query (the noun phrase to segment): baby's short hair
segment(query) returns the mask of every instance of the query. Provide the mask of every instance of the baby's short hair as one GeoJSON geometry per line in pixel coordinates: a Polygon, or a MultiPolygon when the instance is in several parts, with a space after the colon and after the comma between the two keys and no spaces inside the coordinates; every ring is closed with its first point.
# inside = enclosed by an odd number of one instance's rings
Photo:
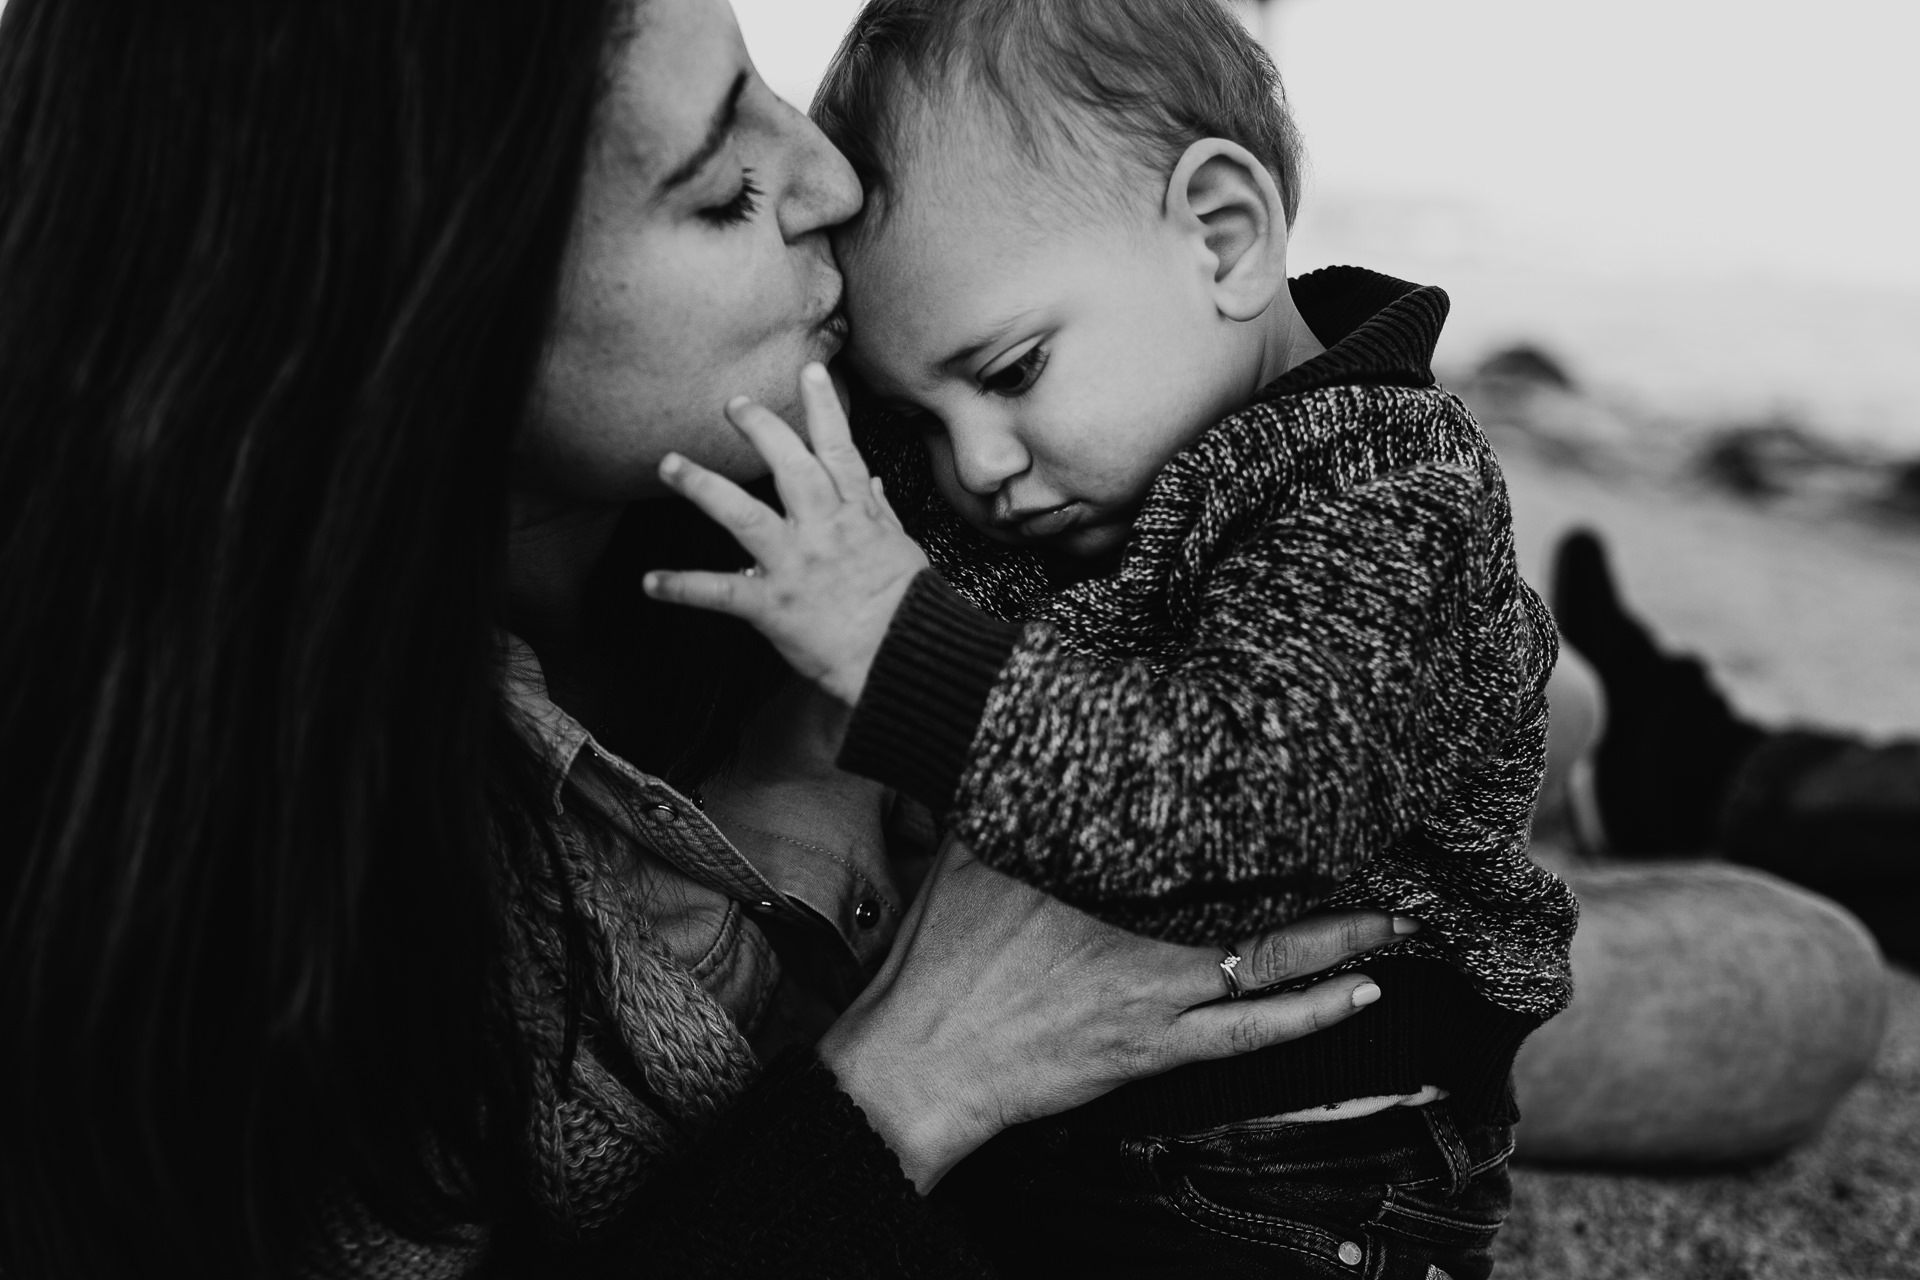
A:
{"type": "MultiPolygon", "coordinates": [[[[904,106],[915,92],[923,104],[942,100],[982,103],[997,110],[1030,162],[1054,169],[1110,154],[1114,140],[1146,172],[1165,179],[1188,146],[1205,137],[1219,137],[1241,144],[1268,168],[1281,192],[1289,225],[1296,214],[1301,182],[1301,147],[1274,64],[1258,41],[1219,0],[869,0],[836,53],[813,103],[812,115],[825,134],[850,159],[868,193],[868,211],[883,207],[899,165],[904,106]]],[[[1082,171],[1097,181],[1112,173],[1103,166],[1082,171]]]]}

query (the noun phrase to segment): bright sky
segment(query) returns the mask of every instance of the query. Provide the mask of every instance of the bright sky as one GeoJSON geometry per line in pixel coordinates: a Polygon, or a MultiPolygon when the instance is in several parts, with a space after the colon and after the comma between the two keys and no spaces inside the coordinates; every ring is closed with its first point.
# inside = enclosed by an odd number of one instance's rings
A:
{"type": "MultiPolygon", "coordinates": [[[[1311,154],[1310,216],[1317,200],[1346,216],[1360,203],[1374,222],[1398,220],[1402,234],[1491,242],[1501,252],[1538,254],[1605,272],[1658,268],[1920,286],[1915,210],[1920,204],[1920,4],[1903,0],[1275,0],[1271,40],[1311,154]]],[[[859,0],[734,0],[751,49],[773,87],[803,102],[859,0]]]]}

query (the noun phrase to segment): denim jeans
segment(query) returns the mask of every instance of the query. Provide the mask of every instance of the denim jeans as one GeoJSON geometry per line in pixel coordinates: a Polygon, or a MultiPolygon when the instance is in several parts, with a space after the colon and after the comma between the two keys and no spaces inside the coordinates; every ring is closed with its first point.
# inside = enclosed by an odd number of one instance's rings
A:
{"type": "Polygon", "coordinates": [[[1419,1107],[1397,1107],[1363,1118],[1308,1123],[1249,1120],[1194,1135],[1115,1138],[1076,1131],[1070,1122],[1041,1122],[1006,1131],[950,1174],[936,1194],[1007,1276],[1193,1277],[1337,1277],[1343,1280],[1483,1280],[1491,1271],[1491,1243],[1509,1208],[1511,1131],[1505,1124],[1462,1124],[1444,1099],[1419,1107]]]}

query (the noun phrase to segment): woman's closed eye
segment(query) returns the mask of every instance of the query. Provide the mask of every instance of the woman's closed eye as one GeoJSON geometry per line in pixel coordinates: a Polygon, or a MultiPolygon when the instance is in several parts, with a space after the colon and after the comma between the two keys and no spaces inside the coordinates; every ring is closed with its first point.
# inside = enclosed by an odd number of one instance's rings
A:
{"type": "Polygon", "coordinates": [[[890,430],[908,432],[923,436],[934,434],[944,430],[941,418],[915,405],[894,403],[875,406],[873,413],[890,430]]]}
{"type": "Polygon", "coordinates": [[[740,186],[734,196],[722,204],[699,210],[698,216],[715,226],[734,226],[748,221],[759,209],[759,198],[763,193],[753,179],[753,169],[743,170],[740,186]]]}
{"type": "Polygon", "coordinates": [[[1048,360],[1048,354],[1045,347],[1037,343],[1010,363],[979,375],[979,387],[982,392],[1016,399],[1028,393],[1037,381],[1048,360]]]}

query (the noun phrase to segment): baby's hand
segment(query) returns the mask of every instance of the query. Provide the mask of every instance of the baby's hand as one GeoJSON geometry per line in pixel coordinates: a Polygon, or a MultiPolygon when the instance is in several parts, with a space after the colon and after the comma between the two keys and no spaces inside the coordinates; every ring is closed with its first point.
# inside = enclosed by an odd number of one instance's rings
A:
{"type": "Polygon", "coordinates": [[[884,634],[912,578],[929,563],[920,548],[908,537],[857,450],[825,369],[816,363],[803,370],[801,389],[812,450],[774,413],[741,397],[727,405],[727,415],[769,464],[787,514],[784,518],[729,480],[673,453],[660,464],[661,479],[729,531],[758,564],[743,573],[651,572],[643,588],[656,599],[722,612],[744,619],[766,635],[794,669],[849,706],[857,702],[884,634]]]}

